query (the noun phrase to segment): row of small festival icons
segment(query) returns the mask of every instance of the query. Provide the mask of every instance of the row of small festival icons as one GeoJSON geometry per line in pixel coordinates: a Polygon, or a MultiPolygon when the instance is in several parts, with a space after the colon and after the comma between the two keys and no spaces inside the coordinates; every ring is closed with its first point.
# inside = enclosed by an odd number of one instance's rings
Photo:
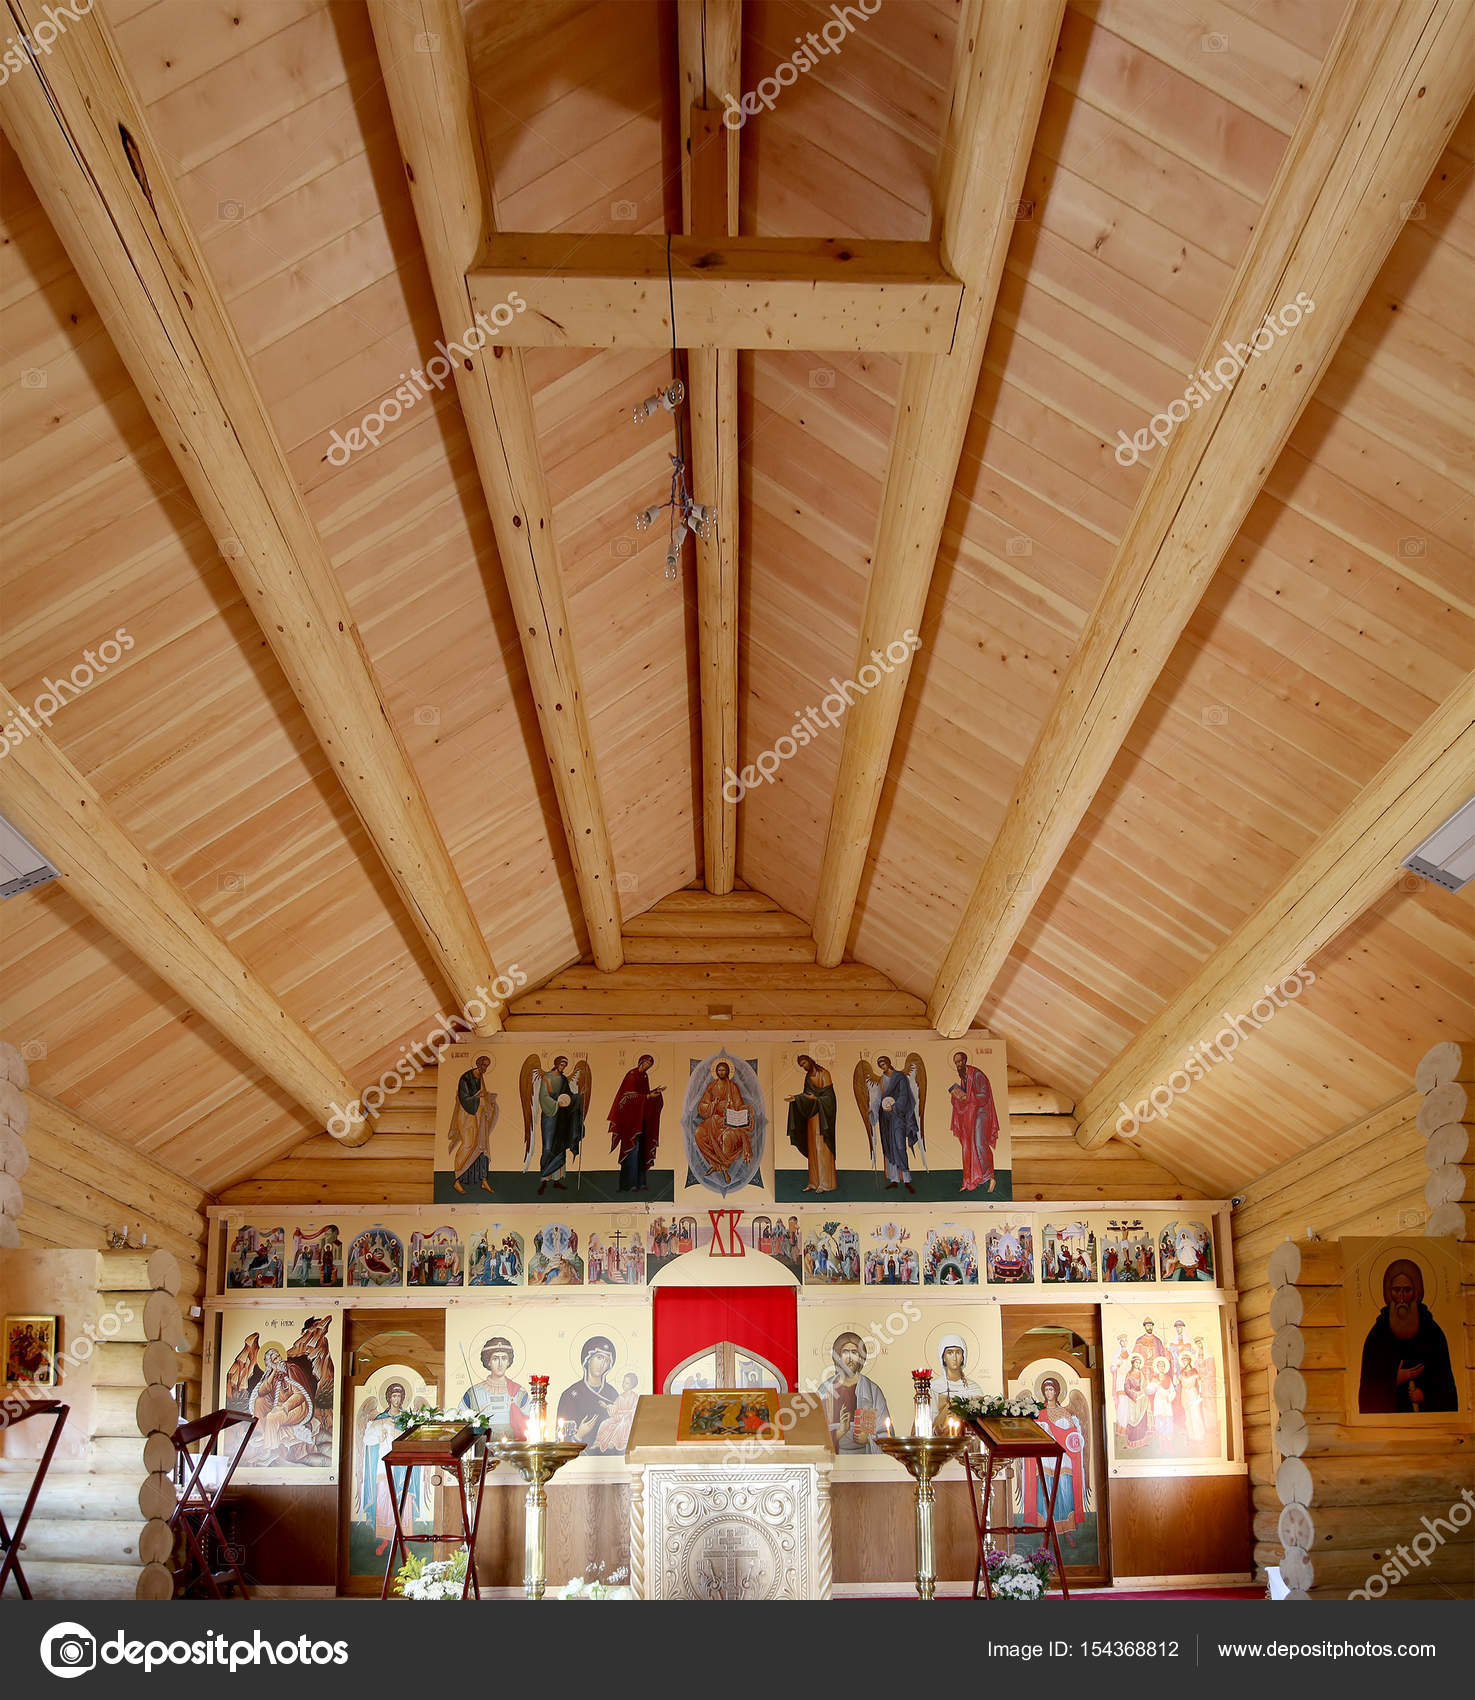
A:
{"type": "MultiPolygon", "coordinates": [[[[407,1283],[403,1239],[390,1227],[378,1223],[360,1230],[350,1242],[347,1258],[335,1223],[308,1231],[294,1226],[291,1264],[285,1263],[285,1226],[242,1225],[234,1235],[226,1271],[227,1290],[414,1287],[639,1286],[647,1279],[649,1262],[657,1266],[706,1245],[712,1257],[747,1255],[734,1212],[712,1212],[712,1231],[703,1242],[692,1216],[654,1219],[649,1235],[591,1231],[581,1257],[579,1232],[566,1223],[546,1223],[535,1232],[530,1260],[523,1235],[502,1223],[473,1236],[468,1282],[464,1244],[453,1226],[411,1232],[407,1283]]],[[[1043,1245],[1037,1266],[1033,1224],[1013,1221],[985,1230],[984,1275],[989,1285],[1033,1285],[1047,1285],[1146,1284],[1164,1280],[1214,1283],[1212,1236],[1206,1223],[1175,1219],[1153,1231],[1139,1219],[1110,1221],[1098,1264],[1096,1233],[1088,1223],[1043,1224],[1043,1245]]],[[[910,1243],[911,1229],[893,1222],[871,1229],[863,1257],[857,1230],[842,1222],[812,1220],[803,1234],[797,1216],[775,1222],[761,1215],[750,1230],[754,1251],[773,1256],[807,1284],[843,1286],[977,1285],[980,1274],[975,1229],[950,1221],[927,1229],[923,1252],[910,1243]]]]}

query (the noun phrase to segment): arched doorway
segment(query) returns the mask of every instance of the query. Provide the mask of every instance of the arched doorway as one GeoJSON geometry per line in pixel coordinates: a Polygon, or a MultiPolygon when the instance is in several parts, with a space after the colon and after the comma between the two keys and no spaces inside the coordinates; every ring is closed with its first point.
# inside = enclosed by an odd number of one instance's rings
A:
{"type": "MultiPolygon", "coordinates": [[[[341,1594],[377,1597],[382,1583],[391,1530],[381,1457],[393,1439],[392,1412],[407,1404],[443,1402],[445,1312],[426,1310],[396,1312],[373,1310],[346,1313],[344,1341],[345,1379],[343,1388],[339,1488],[339,1589],[341,1594]]],[[[434,1528],[430,1471],[406,1510],[407,1527],[434,1528]]]]}
{"type": "MultiPolygon", "coordinates": [[[[1098,1311],[1090,1306],[1021,1306],[1003,1308],[1004,1371],[1007,1389],[1027,1390],[1048,1403],[1044,1419],[1068,1453],[1057,1501],[1056,1524],[1070,1585],[1092,1585],[1109,1580],[1109,1538],[1098,1311]]],[[[1028,1461],[1014,1473],[1011,1485],[1013,1508],[1025,1522],[1034,1522],[1049,1484],[1028,1461]]],[[[1038,1544],[1034,1537],[1018,1537],[1020,1549],[1038,1544]]]]}

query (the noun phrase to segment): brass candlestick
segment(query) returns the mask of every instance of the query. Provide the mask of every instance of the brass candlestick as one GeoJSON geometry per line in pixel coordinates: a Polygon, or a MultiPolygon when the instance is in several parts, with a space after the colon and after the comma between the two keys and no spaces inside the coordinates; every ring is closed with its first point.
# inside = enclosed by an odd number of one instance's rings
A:
{"type": "Polygon", "coordinates": [[[584,1442],[549,1440],[508,1440],[497,1442],[496,1453],[514,1466],[528,1483],[526,1502],[524,1579],[525,1597],[530,1600],[542,1600],[546,1589],[546,1484],[560,1468],[585,1450],[584,1442]]]}
{"type": "Polygon", "coordinates": [[[528,1438],[518,1440],[503,1436],[496,1444],[497,1455],[511,1463],[529,1484],[526,1497],[524,1578],[525,1598],[541,1601],[546,1591],[546,1484],[559,1469],[586,1449],[584,1442],[551,1438],[547,1410],[548,1376],[532,1375],[529,1379],[528,1438]]]}
{"type": "Polygon", "coordinates": [[[936,1575],[933,1511],[935,1500],[934,1479],[940,1469],[963,1450],[967,1440],[961,1433],[923,1436],[878,1436],[875,1443],[884,1453],[900,1462],[915,1479],[916,1555],[916,1586],[919,1600],[931,1600],[935,1598],[936,1575]]]}

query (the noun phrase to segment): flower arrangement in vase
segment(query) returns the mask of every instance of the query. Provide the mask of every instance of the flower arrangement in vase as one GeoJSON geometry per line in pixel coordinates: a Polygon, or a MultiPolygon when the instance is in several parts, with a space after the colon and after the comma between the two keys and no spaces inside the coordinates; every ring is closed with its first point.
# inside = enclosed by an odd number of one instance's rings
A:
{"type": "Polygon", "coordinates": [[[1042,1548],[1028,1555],[992,1550],[985,1555],[992,1596],[997,1599],[1032,1601],[1044,1598],[1055,1572],[1053,1560],[1042,1548]]]}
{"type": "Polygon", "coordinates": [[[414,1555],[408,1556],[396,1575],[393,1587],[394,1593],[406,1599],[439,1601],[461,1599],[465,1588],[467,1555],[463,1548],[448,1560],[430,1560],[414,1555]]]}
{"type": "Polygon", "coordinates": [[[953,1396],[948,1402],[949,1412],[966,1422],[988,1417],[1038,1417],[1043,1406],[1031,1393],[1021,1391],[1012,1395],[990,1394],[966,1398],[953,1396]]]}

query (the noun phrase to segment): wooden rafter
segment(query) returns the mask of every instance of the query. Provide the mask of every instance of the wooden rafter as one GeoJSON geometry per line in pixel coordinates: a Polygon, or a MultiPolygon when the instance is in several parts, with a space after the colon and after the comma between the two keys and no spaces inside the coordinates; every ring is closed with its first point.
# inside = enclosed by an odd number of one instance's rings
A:
{"type": "MultiPolygon", "coordinates": [[[[1135,1105],[1142,1093],[1163,1081],[1230,1017],[1247,1012],[1393,886],[1400,874],[1402,858],[1475,790],[1475,676],[1472,672],[1386,764],[1233,935],[1222,944],[1191,980],[1094,1082],[1077,1106],[1079,1142],[1091,1148],[1107,1142],[1122,1117],[1119,1104],[1135,1105]]],[[[1314,991],[1301,994],[1313,1004],[1314,991]]]]}
{"type": "MultiPolygon", "coordinates": [[[[298,490],[239,341],[100,13],[95,10],[56,30],[48,52],[31,54],[0,88],[0,121],[277,660],[436,963],[464,1008],[497,978],[490,953],[376,681],[343,591],[298,490]]],[[[8,0],[17,29],[31,32],[44,15],[38,0],[8,0]]]]}
{"type": "MultiPolygon", "coordinates": [[[[308,1113],[315,1125],[331,1130],[357,1098],[344,1073],[196,909],[173,879],[155,864],[108,807],[101,796],[43,730],[36,729],[0,761],[0,811],[50,859],[81,906],[308,1113]]],[[[21,707],[0,685],[0,724],[20,719],[21,707]]],[[[354,1145],[368,1138],[372,1129],[366,1122],[337,1136],[354,1145]]]]}
{"type": "MultiPolygon", "coordinates": [[[[621,965],[620,910],[611,848],[565,599],[551,504],[539,451],[531,396],[519,351],[499,340],[455,363],[457,389],[488,507],[519,633],[594,959],[605,970],[621,965]]],[[[445,336],[466,346],[483,306],[491,325],[507,303],[505,287],[483,302],[474,300],[467,275],[492,231],[492,192],[476,110],[463,24],[458,0],[370,0],[369,10],[395,128],[445,336]]]]}
{"type": "MultiPolygon", "coordinates": [[[[737,350],[693,347],[688,356],[693,498],[716,513],[716,535],[696,541],[699,647],[704,873],[707,890],[719,894],[732,892],[736,868],[737,804],[723,795],[727,773],[738,767],[738,631],[739,615],[737,350]]],[[[678,41],[682,135],[683,224],[688,235],[734,237],[738,227],[738,133],[723,123],[725,98],[741,94],[741,0],[679,0],[678,41]]]]}
{"type": "Polygon", "coordinates": [[[814,238],[749,237],[703,232],[685,236],[557,233],[505,234],[489,238],[468,277],[473,308],[489,313],[515,289],[527,305],[500,339],[510,346],[669,349],[674,341],[682,348],[844,350],[932,354],[951,348],[963,290],[934,243],[814,238]]]}
{"type": "Polygon", "coordinates": [[[1258,333],[1270,340],[1237,386],[1213,395],[1176,427],[1144,487],[1105,583],[1023,772],[936,981],[929,1006],[933,1025],[949,1036],[964,1032],[1000,969],[1347,329],[1475,88],[1475,10],[1464,0],[1353,0],[1286,151],[1250,243],[1207,343],[1202,364],[1212,367],[1226,343],[1247,349],[1258,333]],[[1300,322],[1277,337],[1264,327],[1294,305],[1300,322]]]}
{"type": "Polygon", "coordinates": [[[856,665],[880,673],[879,683],[854,702],[848,714],[821,869],[814,928],[821,963],[838,964],[846,948],[910,669],[909,659],[888,672],[874,665],[873,655],[919,631],[979,377],[984,350],[1064,11],[1064,0],[970,0],[963,17],[937,195],[942,261],[965,288],[949,353],[909,356],[904,364],[856,665]]]}

